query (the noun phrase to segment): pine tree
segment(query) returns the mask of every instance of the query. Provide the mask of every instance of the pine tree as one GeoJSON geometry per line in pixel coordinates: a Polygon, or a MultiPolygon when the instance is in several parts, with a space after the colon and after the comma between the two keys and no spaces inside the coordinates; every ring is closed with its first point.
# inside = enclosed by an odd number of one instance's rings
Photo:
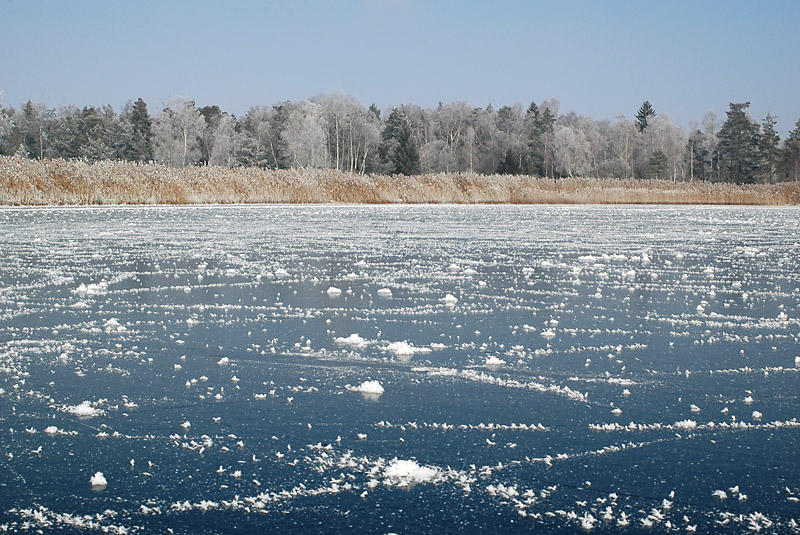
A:
{"type": "Polygon", "coordinates": [[[753,181],[758,170],[759,156],[759,125],[748,116],[747,110],[750,105],[749,101],[744,103],[730,103],[730,108],[727,113],[727,118],[718,135],[719,139],[720,165],[724,175],[724,180],[740,183],[753,181]]]}
{"type": "Polygon", "coordinates": [[[636,115],[636,125],[639,132],[643,133],[648,126],[648,118],[657,116],[652,106],[649,101],[645,101],[642,105],[638,111],[636,115]]]}

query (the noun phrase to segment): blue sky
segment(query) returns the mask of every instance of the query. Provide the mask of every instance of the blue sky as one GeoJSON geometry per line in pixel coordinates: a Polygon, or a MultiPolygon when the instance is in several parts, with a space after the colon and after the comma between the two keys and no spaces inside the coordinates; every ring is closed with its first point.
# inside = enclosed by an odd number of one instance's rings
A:
{"type": "Polygon", "coordinates": [[[461,99],[479,107],[559,98],[562,112],[571,110],[600,119],[633,114],[644,99],[685,127],[711,109],[723,116],[730,101],[751,100],[753,116],[760,120],[768,110],[778,116],[782,135],[800,118],[800,1],[700,1],[626,2],[609,0],[592,2],[359,0],[347,2],[233,2],[153,2],[0,0],[0,89],[5,90],[4,104],[17,106],[29,98],[57,107],[65,104],[118,106],[141,95],[155,111],[178,95],[193,97],[199,105],[214,104],[239,115],[251,105],[307,98],[321,93],[342,92],[385,107],[408,102],[429,106],[461,99]]]}

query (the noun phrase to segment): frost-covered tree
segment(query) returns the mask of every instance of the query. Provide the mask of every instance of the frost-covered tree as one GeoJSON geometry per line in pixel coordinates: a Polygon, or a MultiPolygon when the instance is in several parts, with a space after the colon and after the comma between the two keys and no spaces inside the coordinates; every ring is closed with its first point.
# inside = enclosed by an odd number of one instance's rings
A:
{"type": "Polygon", "coordinates": [[[784,170],[786,176],[789,180],[800,181],[800,118],[795,124],[795,128],[790,132],[784,144],[782,157],[784,170]]]}
{"type": "Polygon", "coordinates": [[[558,126],[555,130],[553,141],[555,168],[558,173],[571,177],[584,174],[588,169],[590,165],[590,146],[584,134],[580,131],[568,126],[558,126]]]}
{"type": "Polygon", "coordinates": [[[234,119],[227,114],[223,114],[216,122],[216,126],[213,133],[209,158],[209,164],[222,166],[230,168],[236,165],[236,152],[240,137],[236,131],[234,119]]]}
{"type": "Polygon", "coordinates": [[[323,109],[326,122],[326,142],[332,166],[337,169],[353,172],[364,172],[367,159],[375,150],[379,141],[380,125],[379,112],[367,110],[353,97],[337,94],[316,97],[313,101],[321,105],[323,109]]]}
{"type": "Polygon", "coordinates": [[[614,123],[603,129],[603,136],[605,140],[604,154],[600,157],[597,171],[600,176],[622,178],[632,178],[634,167],[634,146],[637,131],[634,121],[627,119],[623,116],[619,116],[614,123]]]}
{"type": "Polygon", "coordinates": [[[290,102],[283,102],[270,107],[261,106],[251,107],[238,123],[238,129],[241,136],[240,145],[237,151],[237,164],[270,168],[288,168],[293,164],[293,160],[290,156],[285,142],[281,135],[283,129],[290,112],[296,106],[290,102]]]}
{"type": "Polygon", "coordinates": [[[708,135],[696,128],[689,137],[686,144],[686,166],[688,170],[686,177],[690,180],[695,180],[706,181],[711,180],[712,156],[708,135]]]}
{"type": "Polygon", "coordinates": [[[47,109],[43,104],[34,103],[29,100],[23,105],[22,112],[15,123],[19,131],[19,136],[28,154],[32,157],[41,159],[44,155],[47,135],[47,123],[53,112],[47,109]]]}
{"type": "Polygon", "coordinates": [[[13,153],[10,149],[10,142],[14,126],[13,113],[2,106],[3,90],[0,90],[0,155],[13,153]]]}
{"type": "Polygon", "coordinates": [[[301,167],[324,168],[329,166],[330,159],[326,146],[327,135],[326,130],[326,121],[324,110],[320,104],[314,102],[306,101],[290,112],[281,134],[292,160],[292,167],[301,167]]]}
{"type": "MultiPolygon", "coordinates": [[[[668,115],[662,114],[651,119],[648,134],[651,139],[652,152],[651,159],[656,152],[661,152],[666,159],[665,169],[659,168],[659,178],[670,178],[674,180],[683,176],[684,159],[687,136],[683,128],[673,123],[668,115]]],[[[661,155],[656,157],[660,166],[661,155]]],[[[650,170],[654,168],[651,163],[650,170]]]]}
{"type": "Polygon", "coordinates": [[[154,150],[156,160],[177,167],[184,167],[188,164],[192,164],[198,161],[201,155],[200,148],[200,138],[206,123],[196,107],[194,101],[183,97],[179,97],[157,117],[154,126],[154,150]]]}

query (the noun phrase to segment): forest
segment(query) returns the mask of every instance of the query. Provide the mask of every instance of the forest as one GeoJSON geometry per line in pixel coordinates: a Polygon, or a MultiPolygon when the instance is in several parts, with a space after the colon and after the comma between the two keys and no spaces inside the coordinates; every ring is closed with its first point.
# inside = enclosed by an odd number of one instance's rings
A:
{"type": "Polygon", "coordinates": [[[107,160],[156,163],[175,168],[209,165],[227,168],[254,167],[265,169],[329,169],[367,175],[413,175],[429,173],[466,173],[484,175],[525,175],[548,178],[580,177],[747,183],[771,183],[800,180],[800,119],[783,140],[776,131],[776,118],[768,114],[758,122],[749,115],[749,102],[731,103],[724,119],[710,112],[688,131],[646,101],[628,117],[598,120],[572,112],[561,113],[556,99],[525,105],[473,107],[461,101],[425,108],[411,104],[383,111],[347,95],[329,94],[298,102],[286,101],[270,106],[253,106],[239,118],[214,105],[199,107],[190,98],[178,98],[154,114],[140,97],[117,111],[111,106],[65,107],[55,110],[29,100],[18,109],[0,105],[0,155],[42,159],[80,160],[89,163],[107,160]]]}

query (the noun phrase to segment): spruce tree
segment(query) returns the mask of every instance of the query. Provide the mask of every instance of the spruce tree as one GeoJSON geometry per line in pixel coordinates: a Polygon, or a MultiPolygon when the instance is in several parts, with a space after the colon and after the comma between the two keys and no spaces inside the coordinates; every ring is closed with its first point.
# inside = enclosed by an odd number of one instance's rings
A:
{"type": "Polygon", "coordinates": [[[799,119],[785,141],[782,155],[783,165],[787,178],[797,181],[800,180],[800,119],[799,119]]]}
{"type": "Polygon", "coordinates": [[[747,113],[750,101],[742,103],[730,103],[730,108],[727,113],[727,118],[718,135],[719,140],[720,164],[724,180],[737,183],[752,182],[757,174],[759,159],[759,125],[752,120],[747,113]]]}
{"type": "Polygon", "coordinates": [[[35,104],[30,100],[25,103],[22,109],[22,115],[20,123],[20,129],[22,136],[22,141],[28,154],[33,158],[42,158],[44,154],[44,135],[46,110],[41,106],[35,104]]]}
{"type": "Polygon", "coordinates": [[[710,179],[711,160],[712,156],[708,146],[708,140],[706,135],[701,131],[696,129],[689,137],[686,148],[686,162],[690,180],[697,180],[706,181],[710,179]]]}
{"type": "Polygon", "coordinates": [[[153,144],[152,121],[149,115],[145,101],[139,97],[135,103],[134,103],[129,116],[129,120],[133,126],[133,149],[134,159],[140,161],[151,161],[153,158],[153,144]]]}
{"type": "Polygon", "coordinates": [[[651,178],[662,179],[667,178],[668,165],[668,161],[667,157],[663,151],[658,148],[651,156],[649,160],[649,173],[651,178]]]}
{"type": "Polygon", "coordinates": [[[397,146],[395,151],[393,160],[395,168],[394,169],[395,174],[410,175],[418,174],[420,171],[420,159],[417,147],[412,134],[411,128],[407,121],[404,117],[403,121],[399,130],[396,135],[397,146]]]}
{"type": "Polygon", "coordinates": [[[517,175],[522,174],[522,170],[517,159],[510,148],[506,152],[505,157],[500,162],[497,170],[498,174],[517,175]]]}
{"type": "Polygon", "coordinates": [[[638,111],[636,115],[636,125],[639,132],[642,134],[648,125],[648,118],[657,116],[650,102],[646,100],[642,105],[638,111]]]}
{"type": "MultiPolygon", "coordinates": [[[[406,118],[402,110],[398,108],[394,108],[387,118],[381,134],[381,141],[378,147],[378,154],[382,171],[388,173],[394,173],[409,174],[398,170],[398,162],[404,158],[397,154],[400,149],[399,142],[405,128],[408,128],[410,139],[410,127],[406,118]]],[[[410,150],[407,146],[405,150],[410,150]]],[[[418,154],[416,159],[419,159],[418,154]]]]}
{"type": "Polygon", "coordinates": [[[779,144],[780,138],[775,129],[776,121],[774,117],[768,113],[762,122],[758,145],[760,172],[762,179],[771,182],[775,181],[780,155],[779,144]]]}

